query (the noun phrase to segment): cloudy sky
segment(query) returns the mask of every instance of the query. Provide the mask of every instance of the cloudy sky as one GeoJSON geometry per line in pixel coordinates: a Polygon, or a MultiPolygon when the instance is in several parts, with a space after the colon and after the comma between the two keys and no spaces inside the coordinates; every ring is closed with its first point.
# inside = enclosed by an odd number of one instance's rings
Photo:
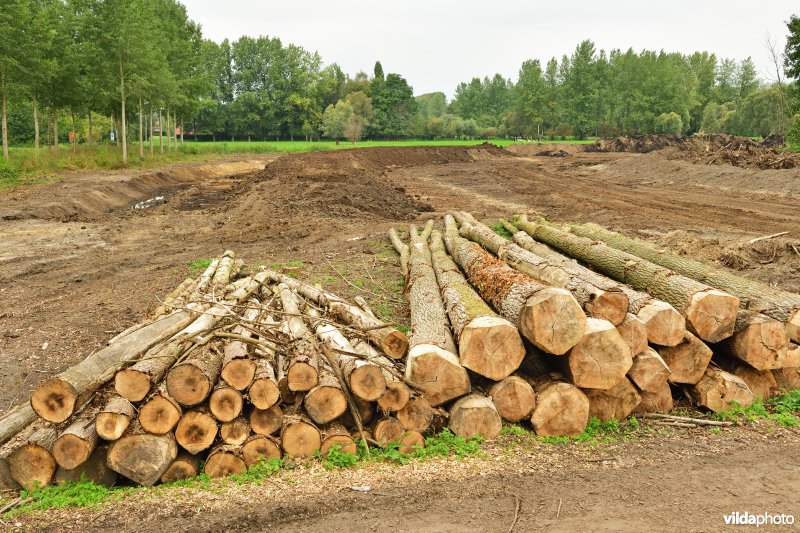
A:
{"type": "Polygon", "coordinates": [[[629,48],[690,52],[701,49],[741,60],[751,55],[763,77],[769,76],[769,62],[764,43],[769,35],[784,49],[787,20],[792,13],[800,15],[798,0],[675,0],[657,2],[641,0],[615,0],[558,2],[463,0],[406,0],[402,2],[306,0],[293,2],[261,0],[183,0],[191,17],[202,25],[205,36],[219,42],[226,37],[233,40],[243,35],[270,35],[320,53],[326,64],[336,62],[350,75],[360,70],[371,72],[375,60],[381,60],[385,71],[403,74],[418,94],[441,90],[451,97],[458,82],[498,72],[515,80],[521,62],[535,57],[542,60],[571,53],[579,41],[592,38],[598,49],[629,48]]]}

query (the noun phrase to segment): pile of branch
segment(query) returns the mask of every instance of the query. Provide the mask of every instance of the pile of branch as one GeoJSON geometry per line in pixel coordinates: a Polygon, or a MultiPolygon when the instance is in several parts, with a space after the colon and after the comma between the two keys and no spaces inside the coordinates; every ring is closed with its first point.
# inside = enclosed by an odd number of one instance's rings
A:
{"type": "Polygon", "coordinates": [[[0,485],[9,488],[41,486],[83,476],[98,483],[113,484],[121,476],[144,486],[196,476],[201,469],[213,478],[244,472],[262,459],[326,454],[336,445],[342,452],[355,453],[357,442],[385,446],[394,441],[403,452],[424,444],[423,436],[438,415],[423,394],[423,387],[405,378],[403,361],[409,344],[405,334],[354,303],[290,277],[267,270],[240,277],[241,263],[231,251],[213,262],[200,277],[184,281],[147,320],[121,333],[79,364],[37,385],[29,404],[16,408],[0,421],[0,485]]]}

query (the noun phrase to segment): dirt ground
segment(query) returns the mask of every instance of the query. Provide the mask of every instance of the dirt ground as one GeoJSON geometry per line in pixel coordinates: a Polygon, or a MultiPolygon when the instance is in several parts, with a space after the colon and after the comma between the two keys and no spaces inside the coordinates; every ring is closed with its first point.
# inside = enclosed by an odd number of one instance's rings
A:
{"type": "MultiPolygon", "coordinates": [[[[213,164],[176,166],[142,176],[127,173],[77,174],[54,184],[31,187],[0,196],[0,413],[25,400],[37,382],[66,368],[145,315],[191,271],[189,264],[233,249],[254,269],[261,263],[277,267],[299,260],[303,276],[346,295],[363,294],[385,318],[401,323],[407,319],[397,261],[385,235],[388,228],[440,217],[448,209],[467,209],[488,222],[522,212],[543,215],[556,222],[591,221],[656,242],[662,247],[710,261],[788,290],[800,291],[800,169],[763,170],[677,161],[658,153],[584,153],[572,146],[513,145],[506,150],[487,145],[476,147],[380,148],[233,160],[213,164]],[[136,203],[163,195],[164,203],[148,209],[131,209],[136,203]],[[748,239],[785,231],[789,235],[747,246],[748,239]],[[558,157],[536,156],[545,149],[565,151],[558,157]]],[[[133,502],[95,516],[89,511],[69,514],[63,526],[91,517],[92,527],[152,530],[166,523],[183,530],[188,517],[202,530],[277,528],[322,531],[346,522],[349,528],[412,531],[509,530],[516,495],[522,502],[517,530],[552,529],[593,529],[716,530],[722,528],[722,513],[738,510],[800,513],[795,495],[800,478],[800,437],[797,432],[759,435],[737,430],[715,444],[722,452],[688,433],[613,452],[631,463],[597,466],[567,456],[562,464],[548,454],[519,460],[512,469],[495,470],[492,461],[477,461],[456,487],[442,480],[423,483],[391,473],[378,478],[381,489],[369,495],[351,494],[333,479],[320,494],[297,493],[292,499],[264,493],[257,503],[239,494],[233,499],[182,498],[166,517],[157,502],[133,502]],[[564,506],[557,518],[552,507],[562,500],[564,506]]],[[[44,526],[61,515],[55,512],[24,520],[23,526],[44,526]]]]}

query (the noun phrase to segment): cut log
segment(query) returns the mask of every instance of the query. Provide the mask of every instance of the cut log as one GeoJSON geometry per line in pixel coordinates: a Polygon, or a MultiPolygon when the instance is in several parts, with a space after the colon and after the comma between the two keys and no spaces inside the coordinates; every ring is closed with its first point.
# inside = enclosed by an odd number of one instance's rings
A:
{"type": "Polygon", "coordinates": [[[789,367],[781,369],[777,369],[772,372],[777,384],[781,389],[790,390],[800,389],[800,367],[789,367]]]}
{"type": "Polygon", "coordinates": [[[687,388],[689,395],[696,404],[716,412],[730,409],[735,406],[748,407],[753,403],[753,394],[742,379],[729,373],[713,367],[708,367],[702,378],[694,385],[687,388]]]}
{"type": "MultiPolygon", "coordinates": [[[[337,360],[342,375],[346,381],[351,392],[356,396],[367,401],[375,401],[384,394],[386,387],[386,380],[380,367],[372,362],[349,354],[357,353],[349,340],[334,325],[322,320],[319,312],[310,306],[305,309],[307,315],[311,318],[311,326],[322,343],[326,345],[337,360]]],[[[317,423],[326,423],[318,421],[312,416],[317,423]]]]}
{"type": "Polygon", "coordinates": [[[641,402],[641,398],[639,393],[636,388],[629,379],[624,378],[609,390],[586,389],[583,391],[589,401],[589,417],[595,417],[604,422],[612,420],[622,420],[628,417],[641,402]]]}
{"type": "Polygon", "coordinates": [[[491,439],[499,435],[502,428],[502,421],[492,401],[487,397],[474,393],[456,401],[450,409],[448,426],[451,431],[458,436],[466,438],[477,436],[491,439]]]}
{"type": "Polygon", "coordinates": [[[244,402],[241,392],[230,386],[221,379],[217,384],[209,399],[209,409],[212,415],[220,422],[229,422],[235,419],[241,414],[244,402]]]}
{"type": "Polygon", "coordinates": [[[259,409],[267,409],[277,403],[281,400],[281,393],[272,362],[265,358],[260,358],[253,361],[255,369],[248,391],[248,397],[250,402],[259,409]]]}
{"type": "Polygon", "coordinates": [[[50,484],[55,473],[57,465],[52,453],[52,449],[58,433],[55,428],[49,425],[35,431],[26,439],[25,443],[13,450],[9,456],[8,461],[11,477],[22,487],[29,490],[37,486],[42,487],[50,484]]]}
{"type": "Polygon", "coordinates": [[[409,252],[410,254],[409,246],[402,241],[395,228],[391,228],[389,231],[390,240],[399,255],[400,259],[401,272],[405,281],[408,277],[409,252]]]}
{"type": "Polygon", "coordinates": [[[284,419],[283,426],[281,430],[281,445],[285,453],[290,456],[299,458],[312,456],[320,450],[321,446],[321,436],[319,431],[315,425],[306,416],[299,415],[287,415],[284,419]]]}
{"type": "Polygon", "coordinates": [[[97,415],[95,422],[96,430],[99,437],[108,441],[114,441],[120,438],[126,431],[135,415],[135,409],[129,401],[118,395],[112,395],[106,402],[97,415]]]}
{"type": "Polygon", "coordinates": [[[758,370],[769,370],[783,367],[788,354],[789,340],[784,323],[770,318],[762,314],[743,310],[738,315],[733,336],[719,344],[719,348],[721,352],[745,362],[752,367],[758,370]]]}
{"type": "Polygon", "coordinates": [[[323,456],[327,456],[332,447],[337,446],[340,453],[357,454],[357,445],[353,438],[343,424],[334,422],[325,426],[320,429],[322,435],[321,452],[323,456]]]}
{"type": "Polygon", "coordinates": [[[98,436],[95,424],[96,410],[87,408],[71,422],[67,428],[63,430],[53,444],[52,454],[58,465],[66,469],[72,469],[76,468],[88,460],[98,443],[98,436]]]}
{"type": "Polygon", "coordinates": [[[634,356],[632,365],[628,373],[628,377],[640,390],[650,392],[657,392],[663,389],[662,383],[667,381],[671,373],[670,369],[658,352],[648,346],[644,351],[634,356]]]}
{"type": "Polygon", "coordinates": [[[536,404],[534,391],[528,381],[517,375],[512,375],[505,379],[492,385],[488,392],[491,399],[501,417],[505,420],[512,422],[517,422],[530,416],[536,404]]]}
{"type": "Polygon", "coordinates": [[[419,448],[424,448],[425,444],[425,438],[419,431],[413,430],[406,430],[400,438],[398,449],[399,453],[408,454],[412,453],[419,448]]]}
{"type": "MultiPolygon", "coordinates": [[[[372,402],[368,402],[357,397],[352,397],[354,405],[361,419],[363,425],[365,426],[371,422],[375,415],[375,404],[372,402]]],[[[357,427],[357,424],[353,417],[351,410],[349,408],[341,418],[339,421],[348,427],[357,427]]]]}
{"type": "Polygon", "coordinates": [[[715,362],[724,370],[742,379],[753,394],[754,398],[759,398],[762,400],[767,400],[773,396],[778,387],[776,380],[772,372],[768,370],[758,370],[746,364],[733,359],[715,356],[715,362]]]}
{"type": "Polygon", "coordinates": [[[119,371],[115,375],[115,390],[121,396],[131,402],[138,402],[144,399],[151,391],[154,385],[161,382],[166,373],[175,363],[183,351],[183,344],[171,342],[164,345],[157,346],[145,354],[143,358],[130,367],[119,371]]]}
{"type": "Polygon", "coordinates": [[[686,332],[686,323],[685,319],[681,314],[677,312],[673,306],[665,302],[653,299],[649,301],[639,309],[636,315],[645,325],[647,333],[647,338],[649,342],[657,345],[670,347],[680,344],[684,339],[686,332]]]}
{"type": "Polygon", "coordinates": [[[79,466],[73,469],[66,469],[62,467],[57,468],[54,478],[54,483],[59,484],[67,482],[78,482],[89,481],[97,485],[108,487],[112,487],[116,484],[118,477],[117,473],[107,466],[107,460],[108,446],[104,445],[98,445],[94,450],[88,459],[79,466]]]}
{"type": "Polygon", "coordinates": [[[423,391],[426,397],[433,406],[437,406],[468,393],[471,389],[469,377],[466,371],[455,354],[430,345],[418,345],[409,351],[406,363],[405,379],[423,391]]]}
{"type": "Polygon", "coordinates": [[[261,435],[272,435],[281,429],[284,423],[284,414],[279,405],[275,405],[265,410],[254,408],[249,412],[249,424],[254,433],[261,435]]]}
{"type": "Polygon", "coordinates": [[[162,382],[158,388],[140,408],[138,420],[142,427],[146,432],[158,435],[162,435],[172,431],[181,419],[183,414],[183,410],[178,402],[173,399],[168,392],[166,384],[162,382]]]}
{"type": "Polygon", "coordinates": [[[537,435],[542,436],[571,436],[583,433],[588,422],[589,414],[589,402],[584,393],[572,384],[560,380],[553,376],[543,376],[535,381],[534,388],[536,395],[536,405],[531,417],[531,422],[537,435]]]}
{"type": "Polygon", "coordinates": [[[782,291],[756,280],[736,275],[720,267],[699,262],[684,256],[675,255],[648,243],[613,232],[594,224],[571,225],[571,231],[577,235],[603,241],[608,245],[640,257],[691,278],[739,297],[742,308],[761,313],[786,324],[789,336],[796,342],[800,342],[800,295],[782,291]]]}
{"type": "Polygon", "coordinates": [[[38,385],[31,397],[31,406],[40,417],[50,422],[59,423],[66,421],[74,412],[77,405],[83,404],[103,385],[109,381],[123,364],[137,358],[153,346],[170,337],[182,329],[193,320],[192,313],[180,311],[148,325],[91,355],[78,364],[38,385]]]}
{"type": "Polygon", "coordinates": [[[670,383],[695,384],[701,379],[711,359],[713,352],[706,344],[691,333],[687,332],[684,341],[675,347],[658,347],[657,351],[669,368],[671,373],[668,379],[670,383]]]}
{"type": "Polygon", "coordinates": [[[244,444],[249,436],[251,429],[248,420],[241,416],[234,420],[220,425],[220,437],[223,443],[228,445],[239,446],[244,444]]]}
{"type": "Polygon", "coordinates": [[[506,239],[475,219],[472,215],[464,212],[452,213],[461,226],[460,235],[478,243],[514,268],[545,284],[569,290],[589,316],[605,319],[616,325],[621,323],[628,311],[628,298],[615,282],[566,259],[552,262],[546,256],[537,254],[545,247],[523,232],[513,231],[514,238],[513,242],[506,239]]]}
{"type": "Polygon", "coordinates": [[[737,297],[630,254],[600,243],[565,232],[545,224],[536,224],[530,229],[532,237],[590,265],[610,277],[669,303],[685,316],[688,329],[702,339],[711,342],[718,342],[732,335],[740,301],[737,297]]]}
{"type": "Polygon", "coordinates": [[[218,432],[218,426],[216,420],[208,413],[206,409],[194,409],[183,414],[175,429],[175,437],[179,445],[191,454],[196,454],[207,449],[213,444],[218,432]]]}
{"type": "Polygon", "coordinates": [[[207,345],[196,350],[186,359],[172,367],[167,374],[166,385],[170,396],[180,404],[188,407],[199,404],[205,400],[212,390],[219,376],[222,364],[223,354],[212,345],[207,345]]]}
{"type": "Polygon", "coordinates": [[[163,483],[170,483],[195,477],[200,473],[200,456],[190,454],[182,450],[161,476],[159,480],[163,483]]]}
{"type": "Polygon", "coordinates": [[[290,277],[267,269],[265,273],[276,283],[285,283],[287,286],[313,301],[321,307],[327,308],[328,312],[350,326],[363,331],[367,337],[387,355],[394,359],[402,359],[408,351],[408,340],[405,334],[377,319],[358,307],[345,301],[336,295],[290,277]]]}
{"type": "Polygon", "coordinates": [[[643,352],[648,346],[648,336],[646,324],[637,316],[629,313],[621,324],[617,325],[617,330],[623,339],[629,347],[632,354],[637,354],[643,352]]]}
{"type": "Polygon", "coordinates": [[[157,482],[178,454],[178,447],[174,436],[171,432],[164,435],[154,435],[144,432],[140,425],[133,423],[125,435],[110,445],[107,457],[107,464],[111,469],[141,485],[150,486],[157,482]]]}
{"type": "Polygon", "coordinates": [[[560,355],[564,354],[578,342],[583,335],[586,323],[585,313],[572,295],[565,289],[545,286],[527,275],[513,269],[504,262],[496,259],[478,245],[460,237],[453,216],[447,215],[445,219],[446,229],[444,240],[448,251],[465,272],[468,279],[486,301],[499,311],[500,315],[516,325],[525,338],[545,352],[560,355]]]}
{"type": "Polygon", "coordinates": [[[303,321],[299,299],[286,284],[282,283],[277,286],[277,293],[281,301],[284,313],[285,325],[290,336],[293,340],[290,357],[287,367],[288,388],[293,391],[309,391],[318,385],[319,380],[318,371],[320,357],[314,346],[314,336],[303,321]]]}
{"type": "Polygon", "coordinates": [[[403,408],[396,412],[396,417],[405,430],[414,430],[423,433],[429,430],[434,418],[435,413],[428,400],[423,396],[419,396],[409,400],[403,408]]]}
{"type": "Polygon", "coordinates": [[[386,413],[398,411],[404,407],[411,397],[411,389],[397,377],[402,375],[395,368],[391,360],[381,354],[368,343],[360,339],[349,339],[354,351],[380,367],[386,384],[386,388],[383,394],[377,401],[379,407],[386,413]]]}
{"type": "Polygon", "coordinates": [[[220,478],[233,475],[244,474],[247,470],[247,466],[242,456],[242,451],[240,447],[221,445],[213,449],[209,454],[204,466],[204,471],[210,478],[220,478]]]}
{"type": "Polygon", "coordinates": [[[569,352],[566,364],[573,383],[580,388],[587,388],[607,390],[620,382],[632,366],[632,358],[629,347],[614,326],[606,320],[588,317],[584,336],[569,352]]]}
{"type": "MultiPolygon", "coordinates": [[[[245,342],[238,340],[232,340],[225,343],[223,351],[223,359],[221,376],[230,386],[239,391],[243,391],[250,387],[256,371],[256,361],[249,358],[250,347],[245,342]]],[[[249,300],[251,306],[243,313],[243,318],[248,321],[256,321],[261,311],[257,300],[249,300]]],[[[249,336],[249,331],[240,325],[233,329],[233,333],[244,336],[249,336]]]]}
{"type": "Polygon", "coordinates": [[[179,305],[184,298],[193,292],[199,281],[188,276],[184,281],[165,297],[161,305],[152,313],[151,318],[154,320],[170,313],[179,305]]]}
{"type": "Polygon", "coordinates": [[[653,392],[643,390],[639,392],[641,400],[638,406],[634,409],[634,413],[670,412],[673,407],[673,402],[672,391],[669,382],[665,381],[659,385],[657,390],[653,392]]]}
{"type": "Polygon", "coordinates": [[[217,286],[224,287],[230,283],[232,276],[233,267],[235,260],[235,252],[228,250],[222,256],[211,280],[211,284],[217,286]]]}
{"type": "Polygon", "coordinates": [[[373,425],[371,429],[375,441],[382,447],[387,447],[392,443],[399,444],[406,431],[402,424],[395,417],[387,417],[376,421],[373,425]]]}
{"type": "Polygon", "coordinates": [[[282,454],[280,446],[276,438],[265,435],[254,435],[247,439],[246,443],[242,447],[242,456],[245,463],[248,468],[255,465],[264,460],[280,459],[282,454]]]}
{"type": "Polygon", "coordinates": [[[787,354],[783,361],[783,368],[791,368],[800,367],[800,346],[790,343],[787,350],[787,354]]]}
{"type": "Polygon", "coordinates": [[[28,401],[26,403],[16,406],[9,410],[0,420],[0,445],[4,444],[14,436],[18,434],[24,429],[29,426],[37,419],[37,415],[28,401]]]}
{"type": "Polygon", "coordinates": [[[339,381],[326,361],[320,360],[318,368],[319,381],[315,387],[306,393],[303,404],[308,415],[316,424],[325,424],[338,418],[344,414],[348,407],[347,399],[339,381]]]}

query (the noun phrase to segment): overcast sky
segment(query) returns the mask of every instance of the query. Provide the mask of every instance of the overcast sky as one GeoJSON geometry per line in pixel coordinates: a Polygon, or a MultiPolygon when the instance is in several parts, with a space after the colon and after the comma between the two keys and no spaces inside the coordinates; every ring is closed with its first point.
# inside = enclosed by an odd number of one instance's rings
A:
{"type": "Polygon", "coordinates": [[[787,30],[784,22],[793,13],[800,15],[800,3],[796,0],[674,0],[658,2],[642,0],[599,0],[594,2],[451,0],[406,0],[401,2],[306,0],[292,2],[261,0],[183,0],[191,18],[201,24],[205,36],[219,42],[226,37],[233,40],[243,35],[269,35],[320,53],[326,64],[336,62],[351,75],[361,70],[371,73],[375,60],[381,60],[385,71],[403,74],[417,94],[441,90],[451,97],[458,82],[497,73],[515,80],[521,63],[528,58],[546,59],[571,53],[580,40],[593,39],[598,49],[629,48],[689,52],[702,49],[739,60],[751,56],[763,77],[767,77],[769,64],[764,42],[769,34],[783,50],[787,30]]]}

